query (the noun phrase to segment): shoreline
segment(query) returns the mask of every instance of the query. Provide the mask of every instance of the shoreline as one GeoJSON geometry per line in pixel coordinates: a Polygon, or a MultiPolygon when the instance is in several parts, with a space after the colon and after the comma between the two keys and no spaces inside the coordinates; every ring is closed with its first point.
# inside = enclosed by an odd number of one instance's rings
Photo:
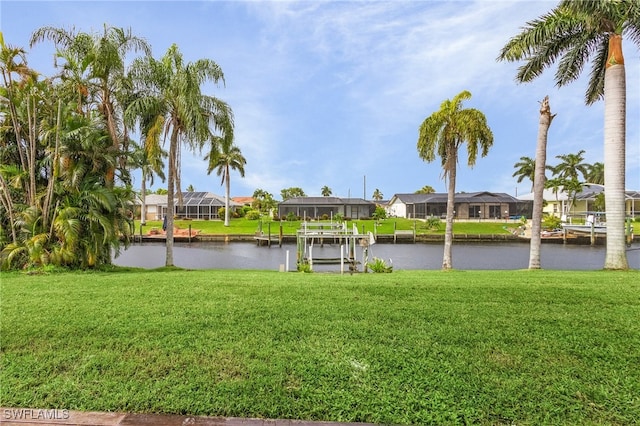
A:
{"type": "MultiPolygon", "coordinates": [[[[296,243],[296,235],[283,235],[280,240],[279,235],[264,235],[258,236],[250,234],[200,234],[191,237],[187,236],[174,236],[174,242],[253,242],[259,245],[271,245],[296,243]]],[[[377,234],[376,243],[386,244],[429,243],[444,243],[444,234],[416,234],[377,234]]],[[[511,234],[454,234],[454,242],[489,243],[509,242],[530,243],[530,235],[518,236],[511,234]]],[[[589,235],[580,236],[572,235],[566,238],[562,236],[542,237],[541,244],[566,244],[591,245],[591,239],[589,235]]],[[[166,239],[165,235],[135,235],[132,243],[143,242],[164,242],[166,239]]],[[[595,237],[595,245],[605,245],[606,237],[595,237]]],[[[634,237],[633,243],[637,241],[638,237],[634,237]]]]}

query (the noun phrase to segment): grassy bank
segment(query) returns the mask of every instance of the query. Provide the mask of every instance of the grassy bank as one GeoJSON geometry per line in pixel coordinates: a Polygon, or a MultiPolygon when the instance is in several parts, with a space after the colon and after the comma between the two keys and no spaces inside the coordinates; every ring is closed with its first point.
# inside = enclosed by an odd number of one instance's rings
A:
{"type": "MultiPolygon", "coordinates": [[[[269,226],[272,234],[278,234],[281,225],[284,235],[295,235],[301,225],[301,221],[290,221],[250,220],[243,218],[238,218],[230,221],[230,227],[225,227],[222,220],[175,220],[175,225],[182,229],[188,229],[190,225],[193,230],[198,230],[204,234],[222,235],[227,234],[238,234],[253,235],[257,231],[261,230],[267,234],[269,226]]],[[[423,221],[398,218],[381,220],[377,222],[373,220],[356,220],[348,221],[349,228],[355,224],[361,233],[372,232],[382,234],[393,234],[395,230],[415,230],[417,234],[444,234],[445,224],[442,220],[439,228],[431,228],[423,221]]],[[[500,221],[496,222],[484,221],[474,221],[462,222],[454,222],[454,233],[467,234],[510,234],[509,229],[518,227],[521,223],[517,221],[500,221]]],[[[151,228],[162,229],[162,221],[147,221],[142,228],[142,234],[148,234],[151,228]]],[[[140,222],[135,221],[135,233],[140,234],[140,222]]]]}
{"type": "Polygon", "coordinates": [[[358,421],[401,424],[637,424],[640,420],[640,272],[477,271],[403,271],[390,274],[362,274],[350,276],[249,271],[130,271],[110,273],[68,273],[34,276],[3,272],[0,291],[0,325],[1,343],[0,406],[325,420],[358,421]]]}

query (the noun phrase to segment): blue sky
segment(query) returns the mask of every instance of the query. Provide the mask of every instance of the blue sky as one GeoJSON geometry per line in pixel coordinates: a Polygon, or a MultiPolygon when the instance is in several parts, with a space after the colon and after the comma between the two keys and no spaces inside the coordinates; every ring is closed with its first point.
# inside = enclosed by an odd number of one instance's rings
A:
{"type": "MultiPolygon", "coordinates": [[[[583,103],[589,69],[573,84],[558,89],[553,82],[554,67],[533,83],[517,84],[514,79],[518,64],[495,61],[502,46],[528,22],[555,7],[554,1],[240,1],[0,1],[0,22],[6,43],[27,48],[29,65],[49,76],[52,72],[54,45],[46,41],[28,49],[30,33],[44,25],[89,32],[101,31],[104,24],[128,28],[151,44],[154,57],[161,57],[172,43],[177,44],[188,62],[207,57],[217,62],[225,73],[226,87],[207,86],[205,91],[226,101],[234,108],[237,144],[248,161],[244,180],[234,171],[231,176],[231,196],[249,196],[258,188],[271,192],[278,200],[282,188],[301,187],[307,195],[318,196],[326,184],[336,197],[369,197],[378,188],[387,200],[395,193],[414,192],[427,184],[445,193],[439,160],[427,164],[418,157],[416,146],[419,125],[445,101],[468,89],[473,96],[463,105],[483,111],[494,134],[494,144],[487,157],[479,158],[471,170],[462,156],[458,169],[457,191],[490,191],[521,195],[530,191],[530,182],[516,183],[513,166],[521,156],[534,157],[539,115],[539,101],[549,94],[552,113],[558,113],[549,131],[547,163],[557,164],[556,156],[585,150],[586,162],[603,161],[603,101],[587,108],[583,103]]],[[[640,52],[629,40],[623,41],[627,78],[627,188],[640,190],[640,52]]],[[[224,195],[219,176],[207,174],[204,156],[182,153],[182,185],[224,195]]],[[[156,179],[154,189],[164,185],[156,179]]]]}

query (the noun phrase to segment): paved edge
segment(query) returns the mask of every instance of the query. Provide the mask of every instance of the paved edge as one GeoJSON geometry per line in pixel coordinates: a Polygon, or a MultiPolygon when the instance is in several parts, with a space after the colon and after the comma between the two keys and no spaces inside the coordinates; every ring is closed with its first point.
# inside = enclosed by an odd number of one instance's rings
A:
{"type": "Polygon", "coordinates": [[[185,426],[189,425],[200,426],[346,426],[376,426],[369,423],[343,423],[339,422],[248,418],[192,416],[169,414],[144,414],[101,412],[86,412],[61,409],[6,408],[3,406],[0,410],[0,424],[7,426],[49,425],[56,426],[141,426],[149,425],[160,426],[185,426]]]}

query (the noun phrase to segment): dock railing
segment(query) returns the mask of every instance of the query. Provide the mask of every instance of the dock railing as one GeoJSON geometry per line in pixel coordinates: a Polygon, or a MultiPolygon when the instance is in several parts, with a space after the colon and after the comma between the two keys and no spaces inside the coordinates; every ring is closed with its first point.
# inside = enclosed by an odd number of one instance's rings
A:
{"type": "Polygon", "coordinates": [[[341,272],[344,272],[344,265],[347,264],[351,271],[357,271],[359,262],[356,257],[356,246],[364,246],[370,244],[370,236],[367,234],[360,234],[355,223],[350,230],[346,223],[330,222],[308,222],[304,221],[297,233],[297,258],[298,270],[304,265],[312,272],[314,264],[340,264],[341,272]],[[326,243],[339,246],[339,251],[335,256],[329,257],[314,257],[313,252],[313,247],[318,244],[322,246],[326,243]]]}

